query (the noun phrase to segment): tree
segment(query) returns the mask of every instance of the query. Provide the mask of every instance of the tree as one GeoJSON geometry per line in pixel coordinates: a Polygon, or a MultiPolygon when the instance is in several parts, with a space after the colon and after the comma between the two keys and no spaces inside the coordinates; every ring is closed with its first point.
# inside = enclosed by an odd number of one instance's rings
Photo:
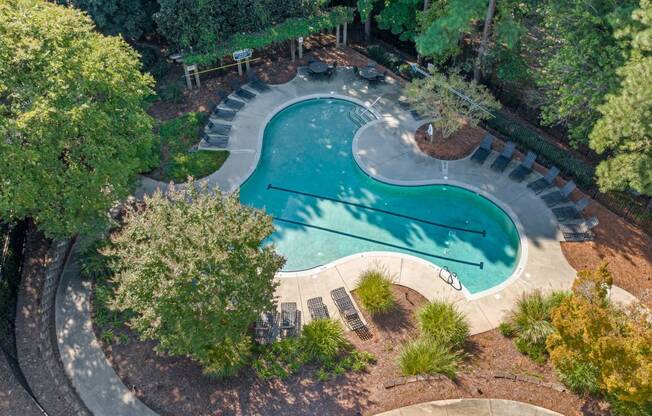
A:
{"type": "Polygon", "coordinates": [[[422,4],[422,0],[391,0],[386,2],[385,7],[376,17],[379,27],[384,30],[389,30],[394,34],[399,35],[399,39],[403,41],[413,41],[418,29],[417,14],[422,4]]]}
{"type": "Polygon", "coordinates": [[[138,55],[120,38],[103,36],[95,32],[91,20],[80,11],[46,2],[31,0],[10,0],[0,3],[0,137],[0,218],[11,220],[31,217],[49,237],[62,237],[93,232],[106,226],[108,219],[107,211],[132,191],[137,173],[147,169],[155,162],[153,150],[152,118],[144,111],[145,98],[152,93],[153,80],[139,71],[140,66],[138,55]]]}
{"type": "Polygon", "coordinates": [[[626,61],[629,48],[627,40],[623,38],[616,39],[613,34],[631,24],[631,13],[636,5],[637,0],[569,0],[565,2],[550,1],[545,3],[540,11],[542,15],[541,33],[546,34],[541,42],[538,61],[540,69],[534,72],[543,95],[542,122],[547,125],[559,125],[567,128],[572,143],[588,144],[588,136],[593,126],[599,117],[598,106],[603,103],[606,94],[614,91],[618,85],[617,69],[626,61]]]}
{"type": "Polygon", "coordinates": [[[152,15],[158,8],[157,0],[57,0],[61,4],[71,5],[86,11],[90,15],[96,24],[99,30],[108,35],[121,35],[127,38],[136,39],[140,38],[143,34],[152,32],[155,27],[152,15]]]}
{"type": "Polygon", "coordinates": [[[500,109],[500,104],[485,87],[474,82],[466,82],[459,73],[453,72],[447,75],[433,71],[432,75],[428,78],[415,80],[409,83],[405,90],[408,100],[415,110],[427,119],[432,119],[434,127],[440,130],[444,138],[449,137],[464,125],[475,126],[481,121],[491,117],[490,110],[500,109]]]}
{"type": "Polygon", "coordinates": [[[600,188],[605,191],[630,188],[644,194],[652,196],[652,1],[642,0],[640,9],[636,10],[632,16],[642,26],[632,33],[628,32],[619,35],[632,37],[632,52],[629,61],[616,72],[622,79],[619,91],[606,97],[604,104],[597,108],[602,117],[596,122],[590,135],[590,146],[599,153],[609,152],[609,158],[598,166],[596,171],[600,188]]]}
{"type": "Polygon", "coordinates": [[[126,212],[122,229],[111,238],[111,247],[104,253],[111,258],[116,288],[115,305],[117,309],[134,313],[129,323],[144,339],[158,340],[158,349],[177,355],[188,355],[200,363],[208,374],[224,377],[234,374],[245,362],[249,354],[250,340],[247,333],[250,326],[262,312],[274,309],[275,274],[284,265],[284,259],[275,253],[272,246],[261,244],[273,233],[272,219],[261,211],[240,205],[238,195],[222,196],[218,189],[211,191],[205,185],[198,185],[191,180],[185,192],[173,188],[165,195],[159,192],[151,197],[145,197],[143,210],[132,206],[126,212]]]}
{"type": "Polygon", "coordinates": [[[555,331],[547,340],[547,346],[553,363],[563,378],[572,378],[577,369],[589,368],[595,378],[598,389],[625,407],[652,406],[652,334],[651,316],[642,308],[633,308],[627,312],[619,309],[609,303],[608,292],[612,283],[612,278],[605,263],[594,271],[581,271],[573,285],[573,294],[564,300],[552,313],[552,321],[555,331]]]}

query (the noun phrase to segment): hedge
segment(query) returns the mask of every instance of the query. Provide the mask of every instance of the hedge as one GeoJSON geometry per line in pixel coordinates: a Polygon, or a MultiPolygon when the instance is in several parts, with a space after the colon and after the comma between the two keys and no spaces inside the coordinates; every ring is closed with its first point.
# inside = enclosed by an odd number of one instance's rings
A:
{"type": "Polygon", "coordinates": [[[387,68],[396,73],[399,73],[399,68],[403,61],[399,55],[395,53],[387,51],[378,45],[370,45],[368,48],[368,53],[370,58],[387,68]]]}
{"type": "Polygon", "coordinates": [[[491,128],[503,135],[523,146],[537,153],[539,162],[548,165],[554,165],[558,167],[564,176],[571,176],[579,186],[585,189],[591,188],[595,185],[594,178],[595,171],[593,167],[576,157],[568,151],[560,148],[550,143],[537,134],[536,132],[522,125],[516,123],[499,111],[494,113],[494,117],[488,120],[486,124],[491,128]]]}

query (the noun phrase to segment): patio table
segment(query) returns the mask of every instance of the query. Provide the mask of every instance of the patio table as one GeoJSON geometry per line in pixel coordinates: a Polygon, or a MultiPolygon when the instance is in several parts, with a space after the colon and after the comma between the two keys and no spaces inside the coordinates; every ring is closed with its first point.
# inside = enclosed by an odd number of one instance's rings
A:
{"type": "Polygon", "coordinates": [[[375,80],[381,76],[383,75],[374,68],[364,68],[359,70],[359,75],[363,78],[364,78],[368,80],[375,80]]]}
{"type": "Polygon", "coordinates": [[[320,61],[314,61],[309,64],[309,69],[314,73],[319,74],[324,73],[328,70],[329,66],[325,63],[320,61]]]}

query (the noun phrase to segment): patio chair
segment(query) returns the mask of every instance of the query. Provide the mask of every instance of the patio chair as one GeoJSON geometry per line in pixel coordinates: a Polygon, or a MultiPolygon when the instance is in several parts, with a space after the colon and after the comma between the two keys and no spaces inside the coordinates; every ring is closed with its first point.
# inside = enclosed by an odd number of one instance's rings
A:
{"type": "Polygon", "coordinates": [[[368,61],[368,62],[366,66],[368,68],[376,68],[377,65],[376,62],[369,60],[368,61]]]}
{"type": "Polygon", "coordinates": [[[335,304],[343,318],[346,325],[353,331],[357,331],[366,329],[366,327],[360,318],[358,313],[350,297],[346,292],[344,286],[331,291],[331,296],[335,304]]]}
{"type": "Polygon", "coordinates": [[[494,140],[494,136],[487,132],[484,137],[480,145],[475,151],[471,157],[471,160],[480,164],[483,164],[491,153],[491,147],[494,140]]]}
{"type": "Polygon", "coordinates": [[[569,197],[576,187],[575,183],[572,181],[568,181],[560,190],[556,190],[552,192],[542,195],[541,198],[546,204],[550,208],[551,208],[563,203],[570,202],[570,198],[569,197]]]}
{"type": "Polygon", "coordinates": [[[590,204],[590,200],[587,198],[583,198],[576,203],[570,206],[558,207],[552,209],[553,213],[559,222],[564,222],[582,219],[582,211],[590,204]]]}
{"type": "Polygon", "coordinates": [[[218,90],[217,93],[221,100],[221,104],[223,104],[230,109],[234,111],[238,111],[244,107],[246,105],[243,102],[229,98],[229,94],[222,90],[218,90]]]}
{"type": "Polygon", "coordinates": [[[337,67],[337,61],[334,61],[333,63],[328,69],[326,73],[326,76],[330,78],[331,78],[336,71],[337,67]]]}
{"type": "Polygon", "coordinates": [[[312,320],[323,319],[328,319],[330,318],[327,307],[323,302],[322,297],[312,298],[307,300],[307,304],[310,315],[312,320]]]}
{"type": "Polygon", "coordinates": [[[520,165],[510,172],[509,177],[521,183],[532,171],[532,167],[537,157],[536,153],[529,151],[528,152],[523,160],[520,165]]]}
{"type": "Polygon", "coordinates": [[[559,175],[560,171],[556,166],[552,166],[548,171],[546,175],[528,184],[527,187],[537,194],[539,194],[545,190],[553,186],[555,179],[559,175]]]}
{"type": "Polygon", "coordinates": [[[297,304],[294,302],[287,302],[285,303],[281,303],[281,310],[279,326],[282,337],[298,335],[299,331],[299,311],[297,311],[297,304]]]}
{"type": "Polygon", "coordinates": [[[215,105],[212,111],[211,116],[225,121],[231,121],[235,118],[236,114],[236,112],[231,110],[227,110],[219,108],[218,105],[215,105]]]}
{"type": "Polygon", "coordinates": [[[206,133],[202,137],[205,143],[211,147],[220,148],[227,148],[229,140],[229,136],[225,135],[222,135],[206,133]]]}
{"type": "Polygon", "coordinates": [[[252,88],[261,93],[269,91],[271,89],[268,84],[261,80],[255,73],[251,72],[249,73],[248,74],[248,78],[249,84],[252,88]]]}
{"type": "Polygon", "coordinates": [[[577,223],[562,223],[559,227],[564,237],[565,241],[579,242],[586,241],[592,241],[594,238],[594,233],[591,231],[599,224],[598,217],[592,217],[577,223]]]}
{"type": "Polygon", "coordinates": [[[506,144],[502,152],[491,165],[491,169],[498,172],[503,172],[511,160],[516,146],[514,142],[508,141],[506,144]]]}
{"type": "Polygon", "coordinates": [[[276,336],[277,323],[278,319],[275,313],[271,312],[263,312],[258,318],[255,324],[254,331],[254,339],[257,343],[262,344],[267,344],[273,342],[276,336]]]}
{"type": "Polygon", "coordinates": [[[233,79],[226,81],[232,89],[234,94],[238,97],[243,99],[249,101],[256,97],[256,94],[243,88],[240,81],[233,79]]]}
{"type": "Polygon", "coordinates": [[[214,121],[209,120],[206,126],[206,131],[207,129],[210,134],[227,135],[228,135],[232,127],[231,125],[217,122],[212,122],[214,121]]]}

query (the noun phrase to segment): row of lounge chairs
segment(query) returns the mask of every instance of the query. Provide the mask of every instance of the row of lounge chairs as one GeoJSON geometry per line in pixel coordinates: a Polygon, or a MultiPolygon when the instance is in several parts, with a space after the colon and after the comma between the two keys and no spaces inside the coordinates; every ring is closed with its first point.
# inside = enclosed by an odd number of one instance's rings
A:
{"type": "MultiPolygon", "coordinates": [[[[582,212],[591,203],[587,197],[575,202],[571,201],[571,194],[576,188],[574,181],[568,181],[561,189],[557,189],[545,194],[543,192],[554,187],[555,181],[561,171],[553,165],[544,176],[528,183],[527,187],[540,197],[546,205],[550,208],[560,224],[560,228],[567,241],[586,241],[593,238],[592,230],[598,223],[597,218],[593,217],[583,222],[582,212]]],[[[533,171],[533,166],[537,157],[536,153],[529,150],[519,165],[508,174],[509,178],[522,183],[533,171]]],[[[503,172],[512,160],[516,145],[510,141],[505,144],[502,151],[491,164],[491,169],[498,172],[503,172]]],[[[495,138],[487,132],[480,145],[472,155],[471,160],[482,165],[492,152],[491,148],[495,138]]]]}
{"type": "Polygon", "coordinates": [[[247,102],[252,100],[256,97],[256,93],[263,93],[270,90],[270,87],[253,73],[249,73],[247,86],[249,89],[245,88],[241,82],[237,80],[229,80],[228,82],[233,91],[231,95],[223,90],[218,90],[217,94],[220,99],[218,103],[213,106],[209,120],[205,127],[202,139],[204,143],[203,147],[216,148],[226,148],[228,145],[231,126],[229,123],[233,121],[236,116],[237,112],[244,108],[247,102]]]}
{"type": "MultiPolygon", "coordinates": [[[[275,339],[301,335],[301,313],[294,302],[287,302],[280,305],[280,312],[266,312],[261,314],[256,322],[254,329],[255,339],[258,343],[263,344],[272,343],[275,339]]],[[[346,326],[357,333],[362,339],[368,339],[370,335],[369,330],[362,320],[350,297],[343,286],[331,291],[331,296],[346,326]]],[[[327,307],[324,303],[322,297],[316,297],[307,300],[308,311],[312,320],[325,319],[330,319],[330,315],[327,307]]]]}

